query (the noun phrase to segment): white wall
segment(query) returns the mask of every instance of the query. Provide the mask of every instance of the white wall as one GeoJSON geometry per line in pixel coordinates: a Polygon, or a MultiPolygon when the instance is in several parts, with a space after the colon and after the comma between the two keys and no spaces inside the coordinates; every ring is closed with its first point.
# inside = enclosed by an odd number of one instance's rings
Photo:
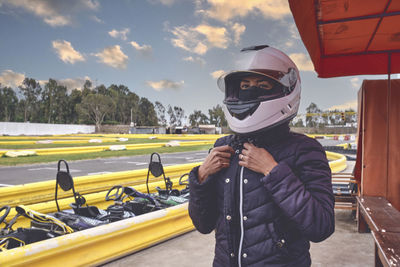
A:
{"type": "Polygon", "coordinates": [[[58,124],[34,123],[29,123],[7,122],[0,122],[0,135],[60,135],[64,134],[87,133],[95,133],[95,126],[89,125],[58,124]]]}

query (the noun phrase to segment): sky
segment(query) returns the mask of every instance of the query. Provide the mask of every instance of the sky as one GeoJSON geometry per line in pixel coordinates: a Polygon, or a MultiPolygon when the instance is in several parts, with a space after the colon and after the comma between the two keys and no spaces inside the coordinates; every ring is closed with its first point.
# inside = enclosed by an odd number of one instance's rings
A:
{"type": "Polygon", "coordinates": [[[147,97],[151,102],[159,101],[165,106],[178,106],[183,108],[187,116],[197,109],[208,115],[208,109],[222,103],[223,93],[217,88],[216,79],[225,71],[233,70],[234,58],[243,47],[266,44],[281,50],[290,56],[300,70],[302,90],[302,97],[299,113],[304,113],[307,106],[313,101],[322,110],[334,109],[357,108],[357,93],[363,79],[377,79],[383,76],[355,76],[324,79],[318,78],[308,54],[301,40],[286,0],[131,0],[108,1],[86,0],[0,0],[0,82],[3,86],[18,87],[26,77],[33,78],[43,83],[51,78],[66,86],[69,90],[82,87],[85,80],[90,80],[94,86],[103,84],[107,87],[113,84],[122,84],[141,97],[147,97]]]}

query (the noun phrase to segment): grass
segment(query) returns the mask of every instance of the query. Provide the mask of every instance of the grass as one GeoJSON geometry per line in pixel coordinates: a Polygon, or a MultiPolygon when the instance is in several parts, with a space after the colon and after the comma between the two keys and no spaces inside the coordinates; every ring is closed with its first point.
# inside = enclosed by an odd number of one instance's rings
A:
{"type": "Polygon", "coordinates": [[[0,145],[0,149],[37,149],[41,148],[68,147],[92,146],[114,145],[139,144],[138,143],[165,143],[175,139],[167,139],[163,140],[159,139],[143,139],[137,138],[139,139],[129,139],[128,141],[122,142],[118,141],[114,142],[90,143],[72,143],[73,141],[72,139],[70,144],[59,144],[55,143],[51,144],[16,144],[4,145],[0,145]]]}
{"type": "Polygon", "coordinates": [[[131,150],[117,151],[106,151],[90,153],[74,154],[51,155],[35,156],[12,158],[0,157],[0,165],[5,166],[11,166],[28,164],[43,163],[56,162],[61,159],[69,161],[91,159],[101,158],[116,157],[130,156],[141,155],[149,155],[154,152],[161,153],[185,152],[192,151],[207,150],[213,146],[211,145],[199,145],[195,146],[171,147],[152,148],[146,149],[131,150]]]}

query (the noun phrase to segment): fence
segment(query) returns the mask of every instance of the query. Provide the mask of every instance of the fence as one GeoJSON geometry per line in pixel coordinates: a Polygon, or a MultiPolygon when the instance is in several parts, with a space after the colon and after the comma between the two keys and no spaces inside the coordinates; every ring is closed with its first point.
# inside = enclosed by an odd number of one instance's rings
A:
{"type": "Polygon", "coordinates": [[[88,133],[95,133],[95,126],[89,125],[62,124],[33,123],[7,122],[0,122],[0,135],[50,135],[65,134],[88,133]]]}

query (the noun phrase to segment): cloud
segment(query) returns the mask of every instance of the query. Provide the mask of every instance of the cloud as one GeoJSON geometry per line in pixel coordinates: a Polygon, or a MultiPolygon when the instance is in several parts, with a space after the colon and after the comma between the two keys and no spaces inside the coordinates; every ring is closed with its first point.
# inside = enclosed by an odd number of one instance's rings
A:
{"type": "Polygon", "coordinates": [[[288,34],[284,41],[281,43],[287,48],[291,48],[295,46],[298,42],[301,39],[296,26],[294,22],[290,21],[291,22],[285,21],[281,21],[281,27],[283,27],[288,30],[288,34]]]}
{"type": "Polygon", "coordinates": [[[157,91],[161,91],[165,89],[179,89],[183,86],[184,82],[184,81],[175,82],[167,79],[163,80],[157,81],[146,81],[146,85],[156,90],[157,91]]]}
{"type": "Polygon", "coordinates": [[[0,75],[0,84],[3,86],[11,87],[12,88],[16,88],[21,85],[24,79],[25,79],[25,75],[21,73],[17,73],[11,70],[4,70],[0,75]]]}
{"type": "Polygon", "coordinates": [[[170,40],[174,47],[178,47],[187,51],[195,53],[200,55],[204,55],[209,49],[214,47],[221,48],[226,48],[231,40],[225,27],[215,27],[205,24],[201,24],[195,27],[190,27],[185,25],[176,27],[169,31],[175,36],[170,40]]]}
{"type": "Polygon", "coordinates": [[[36,16],[41,18],[47,24],[53,27],[71,25],[74,20],[72,14],[87,10],[92,11],[99,9],[100,4],[95,0],[71,0],[67,1],[63,0],[50,0],[52,1],[44,0],[1,0],[1,3],[6,5],[11,8],[21,9],[36,16]]]}
{"type": "Polygon", "coordinates": [[[98,22],[96,23],[104,24],[104,21],[102,20],[98,17],[94,15],[90,17],[93,21],[98,22]]]}
{"type": "Polygon", "coordinates": [[[57,83],[66,87],[68,91],[72,91],[74,89],[82,90],[85,82],[87,80],[91,81],[91,78],[87,76],[84,77],[72,78],[57,80],[57,83]]]}
{"type": "Polygon", "coordinates": [[[357,77],[350,79],[351,84],[354,89],[359,89],[360,87],[360,79],[357,77]]]}
{"type": "Polygon", "coordinates": [[[143,55],[150,55],[152,52],[152,47],[149,45],[144,45],[140,46],[137,42],[133,41],[129,43],[139,52],[143,55]]]}
{"type": "Polygon", "coordinates": [[[208,47],[201,41],[198,33],[192,28],[185,26],[179,26],[170,31],[170,32],[176,37],[171,39],[171,44],[172,42],[173,46],[178,47],[187,51],[202,55],[206,53],[208,49],[208,47]]]}
{"type": "Polygon", "coordinates": [[[296,25],[294,22],[291,22],[288,27],[289,29],[290,34],[292,39],[300,40],[301,38],[296,25]]]}
{"type": "Polygon", "coordinates": [[[230,39],[227,36],[227,32],[226,28],[222,27],[215,27],[204,24],[202,24],[197,26],[194,30],[201,34],[205,36],[209,44],[212,46],[220,48],[226,48],[230,39]]]}
{"type": "Polygon", "coordinates": [[[200,57],[194,57],[191,56],[183,58],[184,61],[197,63],[198,64],[202,66],[204,66],[206,63],[204,59],[200,57]]]}
{"type": "Polygon", "coordinates": [[[287,0],[254,0],[250,1],[234,0],[206,0],[204,5],[200,3],[196,3],[197,8],[196,13],[198,14],[202,14],[207,17],[224,22],[228,22],[235,18],[242,18],[246,17],[250,15],[260,15],[264,18],[275,19],[280,19],[287,15],[291,14],[287,0]]]}
{"type": "Polygon", "coordinates": [[[289,40],[285,42],[285,46],[288,48],[293,47],[295,43],[293,40],[289,40]]]}
{"type": "MultiPolygon", "coordinates": [[[[75,89],[82,90],[83,88],[83,86],[86,80],[92,81],[90,77],[86,76],[84,77],[71,78],[61,79],[52,79],[56,81],[58,85],[61,85],[66,87],[68,92],[70,92],[75,89]]],[[[43,88],[49,81],[50,80],[36,80],[42,87],[43,88]]]]}
{"type": "Polygon", "coordinates": [[[357,110],[358,102],[357,100],[353,100],[348,102],[347,102],[343,104],[337,105],[331,106],[333,107],[328,108],[328,110],[336,110],[334,109],[341,110],[345,110],[351,108],[355,110],[357,110]]]}
{"type": "Polygon", "coordinates": [[[70,42],[63,40],[57,40],[52,42],[52,45],[59,58],[65,63],[68,63],[73,64],[76,62],[81,61],[85,61],[85,59],[82,54],[75,50],[72,46],[70,42]]]}
{"type": "Polygon", "coordinates": [[[128,58],[128,56],[124,54],[119,45],[114,45],[116,46],[110,46],[105,48],[102,52],[94,54],[93,55],[97,57],[98,57],[99,61],[100,62],[110,66],[114,68],[123,69],[125,69],[127,64],[128,58]]]}
{"type": "Polygon", "coordinates": [[[290,54],[289,56],[294,62],[300,71],[314,71],[314,67],[312,62],[306,54],[302,53],[292,53],[294,54],[290,54]]]}
{"type": "Polygon", "coordinates": [[[129,28],[125,28],[120,31],[119,31],[115,29],[111,30],[113,31],[108,32],[110,36],[114,37],[115,38],[119,38],[123,40],[127,40],[127,34],[129,34],[130,30],[129,28]]]}
{"type": "MultiPolygon", "coordinates": [[[[0,75],[0,82],[1,86],[5,86],[13,88],[16,88],[21,85],[26,77],[25,74],[19,73],[17,73],[11,70],[4,70],[0,75]]],[[[91,81],[91,78],[87,76],[83,77],[62,79],[55,79],[59,85],[61,85],[66,86],[69,91],[76,89],[80,90],[82,89],[85,82],[87,80],[91,81]]],[[[44,86],[48,81],[49,80],[35,80],[42,86],[44,86]]]]}
{"type": "Polygon", "coordinates": [[[233,40],[236,45],[238,45],[240,41],[241,37],[241,36],[245,31],[246,27],[243,24],[235,23],[231,26],[231,28],[233,32],[233,36],[234,36],[233,40]]]}
{"type": "Polygon", "coordinates": [[[225,73],[225,71],[223,70],[218,70],[216,71],[215,71],[209,74],[215,79],[217,79],[225,73]]]}

